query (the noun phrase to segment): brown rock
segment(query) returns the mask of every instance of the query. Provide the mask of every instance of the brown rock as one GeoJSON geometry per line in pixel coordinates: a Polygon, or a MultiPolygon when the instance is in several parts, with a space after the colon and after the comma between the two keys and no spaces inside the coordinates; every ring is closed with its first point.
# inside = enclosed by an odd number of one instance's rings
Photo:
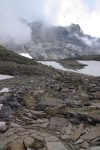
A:
{"type": "Polygon", "coordinates": [[[46,108],[45,111],[49,116],[55,116],[57,112],[57,109],[55,108],[46,108]]]}
{"type": "Polygon", "coordinates": [[[26,93],[24,97],[24,101],[26,105],[26,107],[35,107],[36,105],[35,101],[33,97],[33,95],[32,97],[30,93],[26,93]]]}
{"type": "Polygon", "coordinates": [[[74,132],[72,132],[71,136],[73,140],[75,140],[76,141],[80,136],[84,128],[84,125],[82,124],[80,124],[79,128],[74,132]]]}
{"type": "Polygon", "coordinates": [[[24,147],[25,149],[23,142],[24,141],[17,140],[19,141],[12,142],[8,144],[7,149],[8,150],[25,150],[24,147]]]}

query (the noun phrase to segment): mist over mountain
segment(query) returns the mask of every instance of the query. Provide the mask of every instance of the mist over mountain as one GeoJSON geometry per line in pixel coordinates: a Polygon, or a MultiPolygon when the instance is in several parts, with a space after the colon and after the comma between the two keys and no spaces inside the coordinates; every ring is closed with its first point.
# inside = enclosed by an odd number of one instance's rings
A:
{"type": "Polygon", "coordinates": [[[84,0],[29,0],[31,1],[25,0],[0,0],[0,44],[10,49],[14,50],[18,53],[23,53],[28,52],[33,58],[38,59],[59,59],[73,57],[79,55],[83,55],[96,54],[100,53],[100,39],[92,37],[93,36],[100,37],[99,28],[100,24],[98,20],[100,19],[99,12],[100,0],[95,0],[95,4],[94,2],[89,3],[84,0]]]}
{"type": "Polygon", "coordinates": [[[87,55],[100,54],[100,39],[98,38],[92,37],[89,35],[84,34],[82,30],[78,24],[72,24],[69,26],[61,27],[63,26],[48,26],[48,25],[41,22],[32,22],[34,23],[29,23],[27,24],[31,31],[31,39],[28,43],[24,44],[16,44],[12,42],[7,43],[6,47],[7,47],[10,49],[12,49],[19,53],[29,53],[34,59],[49,60],[59,59],[76,57],[79,56],[83,55],[87,55]]]}

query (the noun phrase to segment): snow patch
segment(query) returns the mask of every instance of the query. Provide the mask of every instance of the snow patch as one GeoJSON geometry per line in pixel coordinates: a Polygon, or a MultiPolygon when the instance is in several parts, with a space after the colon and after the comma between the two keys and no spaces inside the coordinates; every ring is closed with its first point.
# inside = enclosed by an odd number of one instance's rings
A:
{"type": "Polygon", "coordinates": [[[20,53],[20,55],[28,58],[33,59],[28,53],[20,53]]]}
{"type": "Polygon", "coordinates": [[[8,75],[4,75],[0,74],[0,80],[9,79],[9,78],[13,78],[13,76],[8,75]]]}
{"type": "Polygon", "coordinates": [[[93,76],[100,76],[100,61],[77,61],[82,64],[86,64],[88,66],[86,66],[82,69],[76,71],[79,73],[80,73],[93,76]]]}
{"type": "Polygon", "coordinates": [[[3,88],[0,92],[1,93],[5,93],[9,92],[9,88],[3,88]]]}

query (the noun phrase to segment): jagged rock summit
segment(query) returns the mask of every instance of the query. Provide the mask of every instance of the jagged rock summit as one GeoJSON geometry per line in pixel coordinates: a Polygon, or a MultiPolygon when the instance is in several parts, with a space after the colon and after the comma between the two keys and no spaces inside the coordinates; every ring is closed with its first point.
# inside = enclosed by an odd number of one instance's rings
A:
{"type": "Polygon", "coordinates": [[[82,30],[78,24],[73,24],[69,26],[61,27],[63,26],[49,26],[44,24],[40,22],[34,22],[27,25],[31,28],[32,33],[31,34],[31,39],[28,44],[24,45],[15,45],[12,43],[8,43],[7,47],[9,47],[20,53],[22,52],[26,53],[27,51],[34,59],[45,60],[55,60],[67,58],[78,57],[76,56],[87,55],[100,54],[100,39],[98,38],[92,37],[88,35],[84,34],[82,30]]]}

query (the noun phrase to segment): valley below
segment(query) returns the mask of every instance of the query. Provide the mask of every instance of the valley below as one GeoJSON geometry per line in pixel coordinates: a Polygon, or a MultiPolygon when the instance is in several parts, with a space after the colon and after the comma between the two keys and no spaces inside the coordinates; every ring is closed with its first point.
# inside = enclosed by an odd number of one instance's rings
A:
{"type": "MultiPolygon", "coordinates": [[[[0,74],[5,75],[9,75],[14,77],[6,79],[1,78],[0,83],[0,150],[80,150],[100,150],[100,74],[95,76],[91,75],[91,76],[82,73],[75,70],[84,70],[89,65],[87,61],[83,64],[79,65],[79,60],[76,66],[72,67],[67,63],[63,64],[55,61],[53,63],[49,62],[48,66],[42,64],[31,59],[26,58],[15,53],[14,52],[12,58],[12,52],[9,52],[9,58],[8,55],[8,50],[4,53],[0,51],[0,70],[0,74]],[[56,68],[53,68],[52,64],[54,64],[56,68]],[[67,67],[64,66],[67,65],[67,67]]],[[[92,73],[97,73],[93,69],[92,73]]]]}

